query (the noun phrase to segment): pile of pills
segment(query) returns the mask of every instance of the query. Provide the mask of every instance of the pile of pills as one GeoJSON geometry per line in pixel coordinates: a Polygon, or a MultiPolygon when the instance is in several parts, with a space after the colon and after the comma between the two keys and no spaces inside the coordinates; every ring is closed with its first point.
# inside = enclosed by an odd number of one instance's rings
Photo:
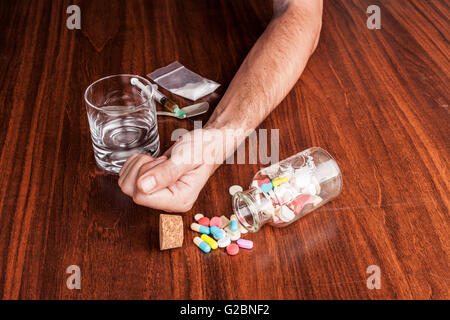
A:
{"type": "Polygon", "coordinates": [[[192,230],[201,234],[200,236],[196,236],[193,240],[194,244],[202,250],[203,252],[208,253],[219,248],[226,248],[226,252],[230,255],[237,255],[240,248],[247,249],[253,249],[253,242],[250,240],[240,238],[249,231],[239,224],[235,215],[231,215],[230,219],[224,216],[219,217],[215,216],[210,219],[199,213],[194,216],[195,222],[190,225],[192,230]]]}

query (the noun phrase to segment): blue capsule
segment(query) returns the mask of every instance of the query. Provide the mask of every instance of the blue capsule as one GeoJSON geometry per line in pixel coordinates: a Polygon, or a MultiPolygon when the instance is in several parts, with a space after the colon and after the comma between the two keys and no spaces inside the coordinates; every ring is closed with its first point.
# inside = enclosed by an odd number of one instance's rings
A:
{"type": "Polygon", "coordinates": [[[238,231],[238,224],[237,220],[234,220],[234,219],[230,221],[230,229],[233,233],[234,232],[238,231]]]}
{"type": "Polygon", "coordinates": [[[210,234],[210,228],[196,223],[192,223],[191,225],[191,229],[194,231],[205,234],[210,234]]]}
{"type": "Polygon", "coordinates": [[[203,252],[208,253],[211,251],[211,247],[204,241],[200,238],[199,237],[195,237],[193,240],[193,241],[203,252]]]}
{"type": "Polygon", "coordinates": [[[216,226],[211,226],[210,229],[212,235],[218,240],[222,239],[225,235],[225,232],[221,229],[216,226]]]}
{"type": "Polygon", "coordinates": [[[271,183],[265,183],[261,185],[260,188],[264,193],[269,193],[273,188],[273,184],[271,183]]]}

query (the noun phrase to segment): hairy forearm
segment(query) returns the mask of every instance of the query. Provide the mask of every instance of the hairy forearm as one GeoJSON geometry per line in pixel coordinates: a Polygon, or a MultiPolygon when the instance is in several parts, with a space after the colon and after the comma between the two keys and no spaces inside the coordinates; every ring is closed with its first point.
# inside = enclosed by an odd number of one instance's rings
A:
{"type": "MultiPolygon", "coordinates": [[[[211,128],[229,132],[241,132],[237,137],[238,143],[242,142],[270,113],[285,97],[299,78],[316,46],[320,34],[322,10],[322,0],[299,0],[297,1],[282,1],[275,6],[273,19],[247,56],[230,84],[225,94],[205,127],[207,129],[211,128]]],[[[231,154],[234,150],[225,150],[226,157],[231,154]]]]}

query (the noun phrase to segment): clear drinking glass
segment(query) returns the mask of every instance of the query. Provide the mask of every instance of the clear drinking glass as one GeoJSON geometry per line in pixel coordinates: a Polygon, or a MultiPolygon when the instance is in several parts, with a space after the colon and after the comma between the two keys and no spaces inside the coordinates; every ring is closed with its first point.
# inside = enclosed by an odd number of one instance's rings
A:
{"type": "Polygon", "coordinates": [[[90,85],[86,90],[84,96],[94,151],[95,159],[99,167],[111,173],[118,173],[128,157],[135,153],[148,153],[152,156],[158,156],[160,147],[155,106],[152,96],[153,88],[150,82],[146,79],[136,75],[121,74],[109,76],[98,80],[90,85]],[[143,90],[131,84],[131,78],[137,78],[148,90],[143,90]]]}

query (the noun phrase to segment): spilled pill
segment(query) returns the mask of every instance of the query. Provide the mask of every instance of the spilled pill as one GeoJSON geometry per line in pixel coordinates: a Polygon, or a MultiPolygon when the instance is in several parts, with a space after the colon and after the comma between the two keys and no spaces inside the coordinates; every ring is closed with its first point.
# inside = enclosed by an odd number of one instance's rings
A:
{"type": "Polygon", "coordinates": [[[227,234],[229,233],[225,233],[225,235],[222,239],[218,240],[218,244],[220,248],[224,248],[231,244],[231,240],[229,235],[227,234]]]}
{"type": "Polygon", "coordinates": [[[233,233],[234,232],[238,231],[238,223],[237,219],[235,215],[232,215],[230,218],[230,229],[233,233]]]}
{"type": "Polygon", "coordinates": [[[248,231],[245,227],[240,224],[239,223],[239,228],[238,228],[240,233],[243,234],[249,233],[248,232],[248,231]]]}
{"type": "Polygon", "coordinates": [[[238,231],[234,232],[233,231],[230,235],[230,239],[233,241],[237,241],[236,240],[240,239],[241,235],[242,234],[238,231]]]}
{"type": "Polygon", "coordinates": [[[239,239],[238,241],[237,239],[237,244],[240,248],[251,249],[253,248],[253,242],[250,240],[243,239],[239,239]]]}
{"type": "Polygon", "coordinates": [[[232,220],[231,222],[230,220],[230,229],[233,233],[234,232],[238,231],[238,222],[236,220],[232,220]]]}
{"type": "Polygon", "coordinates": [[[230,230],[234,232],[238,231],[239,230],[239,226],[237,222],[237,220],[231,220],[230,223],[230,230]]]}
{"type": "Polygon", "coordinates": [[[194,220],[197,221],[201,220],[200,219],[204,217],[204,215],[200,213],[198,213],[194,216],[194,220]]]}
{"type": "Polygon", "coordinates": [[[239,246],[234,243],[233,243],[229,245],[228,245],[226,249],[228,254],[231,255],[237,255],[239,251],[239,246]]]}
{"type": "Polygon", "coordinates": [[[234,241],[238,240],[241,236],[241,232],[240,234],[239,230],[234,232],[228,227],[227,226],[224,230],[227,232],[230,237],[231,240],[234,241]]]}
{"type": "Polygon", "coordinates": [[[210,222],[209,218],[205,217],[203,217],[199,219],[198,222],[201,225],[208,227],[210,226],[210,222]]]}
{"type": "Polygon", "coordinates": [[[244,189],[240,186],[238,185],[234,185],[230,187],[229,190],[230,195],[232,196],[236,193],[238,192],[242,192],[243,190],[244,189]]]}
{"type": "Polygon", "coordinates": [[[211,251],[211,247],[204,241],[200,238],[199,237],[195,237],[193,240],[193,241],[196,245],[198,247],[204,252],[207,253],[211,251]]]}
{"type": "Polygon", "coordinates": [[[192,223],[191,226],[191,230],[201,233],[206,234],[210,234],[210,228],[196,223],[192,223]]]}
{"type": "Polygon", "coordinates": [[[230,221],[226,216],[222,215],[220,218],[222,222],[221,228],[224,228],[228,226],[230,221]]]}
{"type": "Polygon", "coordinates": [[[202,234],[200,237],[196,237],[192,240],[196,246],[200,248],[203,252],[208,253],[217,248],[226,248],[227,253],[230,255],[237,255],[239,251],[239,248],[252,249],[253,247],[253,242],[246,239],[241,239],[241,234],[246,233],[249,231],[239,223],[237,217],[233,214],[228,219],[225,215],[212,217],[211,219],[206,217],[201,213],[197,213],[194,217],[197,222],[191,223],[191,229],[202,234]]]}
{"type": "Polygon", "coordinates": [[[222,219],[218,217],[213,217],[212,219],[211,217],[210,223],[210,227],[215,226],[219,228],[223,227],[222,226],[222,219]]]}
{"type": "Polygon", "coordinates": [[[218,240],[222,239],[225,235],[225,231],[215,226],[211,226],[210,229],[211,234],[218,240]]]}
{"type": "Polygon", "coordinates": [[[201,237],[201,239],[207,243],[212,249],[217,249],[218,247],[218,243],[212,238],[205,234],[202,234],[201,237]]]}

